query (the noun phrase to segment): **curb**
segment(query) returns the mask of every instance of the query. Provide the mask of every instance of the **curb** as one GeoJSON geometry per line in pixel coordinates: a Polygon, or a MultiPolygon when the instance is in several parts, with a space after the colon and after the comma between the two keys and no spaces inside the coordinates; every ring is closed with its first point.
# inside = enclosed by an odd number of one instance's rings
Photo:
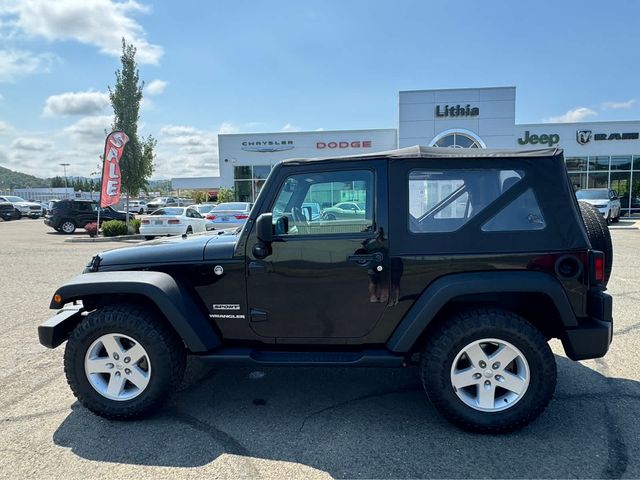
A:
{"type": "Polygon", "coordinates": [[[133,240],[143,240],[145,239],[144,235],[138,234],[130,235],[110,237],[88,237],[68,238],[63,241],[66,243],[93,243],[116,242],[125,242],[133,240]]]}

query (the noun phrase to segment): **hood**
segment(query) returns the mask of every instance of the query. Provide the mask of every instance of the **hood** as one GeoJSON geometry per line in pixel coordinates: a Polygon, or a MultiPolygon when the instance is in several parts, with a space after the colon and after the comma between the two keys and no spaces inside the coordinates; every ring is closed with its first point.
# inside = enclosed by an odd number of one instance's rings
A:
{"type": "Polygon", "coordinates": [[[26,201],[24,202],[16,202],[13,204],[19,206],[23,207],[27,207],[36,206],[41,208],[41,205],[38,203],[26,201]]]}
{"type": "Polygon", "coordinates": [[[609,203],[609,199],[607,198],[603,198],[599,199],[584,199],[578,200],[592,205],[604,205],[609,203]]]}
{"type": "Polygon", "coordinates": [[[181,236],[165,238],[139,244],[135,246],[106,251],[99,254],[100,260],[98,268],[127,266],[128,267],[150,265],[198,262],[204,260],[228,259],[232,258],[238,236],[229,234],[224,235],[214,234],[196,234],[185,238],[181,236]]]}

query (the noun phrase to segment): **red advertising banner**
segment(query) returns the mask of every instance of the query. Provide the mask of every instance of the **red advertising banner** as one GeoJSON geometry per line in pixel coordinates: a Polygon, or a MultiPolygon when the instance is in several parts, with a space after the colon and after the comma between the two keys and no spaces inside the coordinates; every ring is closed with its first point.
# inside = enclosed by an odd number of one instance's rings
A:
{"type": "Polygon", "coordinates": [[[104,158],[102,176],[102,186],[100,207],[106,207],[119,203],[121,190],[121,177],[119,161],[122,156],[124,148],[129,139],[127,135],[121,131],[114,131],[108,135],[105,144],[104,158]]]}

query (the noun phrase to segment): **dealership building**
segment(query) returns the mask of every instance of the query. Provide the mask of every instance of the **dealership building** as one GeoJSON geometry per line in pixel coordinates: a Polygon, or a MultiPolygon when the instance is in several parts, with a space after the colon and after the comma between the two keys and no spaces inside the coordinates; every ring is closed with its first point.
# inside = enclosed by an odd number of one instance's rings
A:
{"type": "Polygon", "coordinates": [[[254,134],[219,134],[220,186],[234,189],[239,201],[254,201],[270,170],[278,161],[289,158],[324,157],[378,152],[415,145],[421,145],[445,148],[484,148],[527,149],[558,147],[564,149],[566,163],[572,182],[576,188],[596,188],[609,187],[618,192],[625,212],[640,213],[640,121],[519,124],[515,123],[516,87],[497,87],[493,88],[478,88],[400,91],[398,97],[398,128],[386,129],[298,132],[281,132],[254,134]]]}

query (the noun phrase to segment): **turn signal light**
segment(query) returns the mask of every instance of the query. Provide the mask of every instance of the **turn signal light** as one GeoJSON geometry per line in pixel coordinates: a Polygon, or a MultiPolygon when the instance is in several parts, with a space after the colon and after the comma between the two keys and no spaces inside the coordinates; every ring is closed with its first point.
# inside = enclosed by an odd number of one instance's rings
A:
{"type": "Polygon", "coordinates": [[[54,302],[58,303],[59,305],[62,301],[62,298],[60,294],[55,294],[53,298],[54,302]]]}
{"type": "Polygon", "coordinates": [[[180,220],[178,219],[169,219],[168,222],[168,224],[180,224],[180,220]]]}
{"type": "Polygon", "coordinates": [[[141,222],[141,224],[148,224],[151,222],[147,219],[142,219],[141,222]]]}
{"type": "Polygon", "coordinates": [[[234,215],[235,218],[239,220],[243,220],[248,218],[248,215],[246,214],[237,214],[239,215],[234,215]]]}
{"type": "Polygon", "coordinates": [[[204,217],[208,220],[215,220],[216,216],[217,215],[210,214],[208,214],[204,217]]]}

